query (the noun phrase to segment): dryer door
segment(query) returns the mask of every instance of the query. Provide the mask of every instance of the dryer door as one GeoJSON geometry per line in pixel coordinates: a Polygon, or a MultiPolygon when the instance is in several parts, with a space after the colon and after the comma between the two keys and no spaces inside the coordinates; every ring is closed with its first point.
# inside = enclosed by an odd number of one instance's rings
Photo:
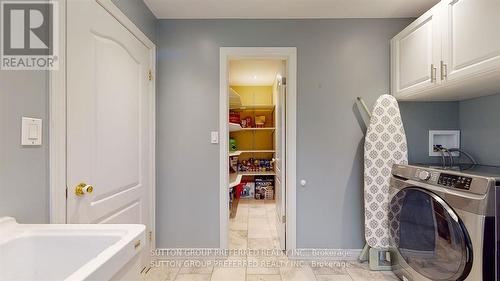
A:
{"type": "Polygon", "coordinates": [[[458,216],[446,202],[437,195],[429,191],[416,187],[408,187],[400,191],[391,199],[389,216],[391,245],[398,250],[400,254],[411,268],[420,274],[432,280],[464,280],[469,273],[472,265],[472,245],[467,232],[462,222],[458,216]]]}

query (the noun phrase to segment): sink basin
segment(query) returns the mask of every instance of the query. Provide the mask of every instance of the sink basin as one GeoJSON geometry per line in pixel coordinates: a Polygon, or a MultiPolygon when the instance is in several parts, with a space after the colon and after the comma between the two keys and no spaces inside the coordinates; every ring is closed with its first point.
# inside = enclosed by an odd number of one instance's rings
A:
{"type": "Polygon", "coordinates": [[[0,280],[16,281],[41,280],[39,281],[72,280],[115,280],[126,279],[119,277],[138,273],[138,267],[129,266],[133,263],[139,265],[140,253],[145,242],[145,225],[80,224],[76,225],[66,224],[19,224],[11,217],[0,218],[0,280]],[[124,272],[133,268],[135,272],[124,272]]]}

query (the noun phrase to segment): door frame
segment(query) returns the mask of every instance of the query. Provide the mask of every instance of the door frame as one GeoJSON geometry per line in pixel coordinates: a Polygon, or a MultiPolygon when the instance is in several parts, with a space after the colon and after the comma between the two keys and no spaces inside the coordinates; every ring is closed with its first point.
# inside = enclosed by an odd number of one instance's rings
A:
{"type": "Polygon", "coordinates": [[[221,185],[220,192],[220,249],[229,249],[229,212],[228,207],[229,197],[228,192],[229,180],[228,171],[229,169],[228,148],[229,128],[228,130],[229,82],[229,61],[232,59],[280,59],[287,60],[288,75],[287,80],[286,117],[286,177],[285,181],[286,185],[286,250],[292,250],[296,249],[296,150],[297,106],[297,49],[294,47],[220,47],[220,86],[219,109],[219,126],[220,134],[219,147],[220,157],[219,161],[220,165],[220,173],[219,177],[221,185]]]}
{"type": "MultiPolygon", "coordinates": [[[[66,2],[72,0],[56,0],[59,4],[59,48],[60,52],[59,57],[59,69],[49,71],[49,149],[49,178],[50,200],[49,204],[50,210],[50,223],[59,223],[63,224],[67,223],[67,200],[66,196],[67,188],[66,183],[67,165],[66,161],[67,133],[66,128],[67,122],[66,67],[66,2]]],[[[156,75],[156,46],[123,12],[109,0],[94,0],[106,10],[150,50],[150,62],[153,78],[149,86],[150,102],[149,106],[151,127],[150,134],[151,147],[150,156],[151,161],[150,164],[151,200],[150,204],[151,220],[151,231],[155,234],[156,170],[155,164],[156,136],[156,80],[154,79],[156,75]]],[[[152,245],[155,248],[155,240],[153,234],[152,245]]]]}

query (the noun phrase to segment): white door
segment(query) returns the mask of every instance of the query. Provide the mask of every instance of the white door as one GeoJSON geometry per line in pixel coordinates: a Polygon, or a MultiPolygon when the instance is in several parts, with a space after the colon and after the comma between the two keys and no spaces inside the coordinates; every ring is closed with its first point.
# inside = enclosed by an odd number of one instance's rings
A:
{"type": "MultiPolygon", "coordinates": [[[[152,144],[152,111],[150,107],[153,97],[148,75],[151,65],[150,50],[95,0],[67,1],[67,186],[68,190],[67,203],[67,223],[119,223],[135,223],[147,225],[146,233],[151,232],[152,222],[152,144]],[[75,188],[81,183],[94,187],[92,193],[87,191],[80,195],[75,194],[75,188]]],[[[146,246],[143,263],[146,264],[149,253],[146,246]]]]}
{"type": "Polygon", "coordinates": [[[442,6],[438,5],[427,12],[406,28],[391,40],[391,82],[392,94],[399,98],[433,88],[439,85],[440,81],[437,76],[437,72],[441,57],[441,44],[439,20],[439,13],[442,6]]]}
{"type": "Polygon", "coordinates": [[[278,79],[277,87],[276,113],[276,123],[275,138],[276,142],[275,144],[276,152],[275,160],[276,158],[275,168],[276,172],[275,181],[275,192],[276,196],[275,200],[277,213],[276,226],[281,249],[285,250],[286,248],[286,191],[285,171],[286,155],[286,144],[285,140],[286,132],[286,118],[285,120],[286,112],[286,78],[278,79]]]}
{"type": "Polygon", "coordinates": [[[500,68],[500,0],[447,0],[443,17],[444,21],[443,50],[443,62],[447,72],[448,80],[453,80],[490,71],[494,69],[500,68]]]}

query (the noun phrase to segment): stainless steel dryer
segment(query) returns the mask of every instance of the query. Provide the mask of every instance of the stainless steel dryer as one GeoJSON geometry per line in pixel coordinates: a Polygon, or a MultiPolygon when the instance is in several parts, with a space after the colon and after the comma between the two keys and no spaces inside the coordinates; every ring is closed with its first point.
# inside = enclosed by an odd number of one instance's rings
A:
{"type": "Polygon", "coordinates": [[[495,221],[495,216],[498,211],[495,201],[500,186],[500,167],[480,166],[470,166],[466,169],[441,169],[422,166],[394,165],[392,171],[389,213],[389,225],[391,241],[391,257],[393,261],[393,271],[402,280],[420,281],[437,280],[495,281],[498,268],[497,256],[495,249],[499,247],[498,227],[495,221]]]}

